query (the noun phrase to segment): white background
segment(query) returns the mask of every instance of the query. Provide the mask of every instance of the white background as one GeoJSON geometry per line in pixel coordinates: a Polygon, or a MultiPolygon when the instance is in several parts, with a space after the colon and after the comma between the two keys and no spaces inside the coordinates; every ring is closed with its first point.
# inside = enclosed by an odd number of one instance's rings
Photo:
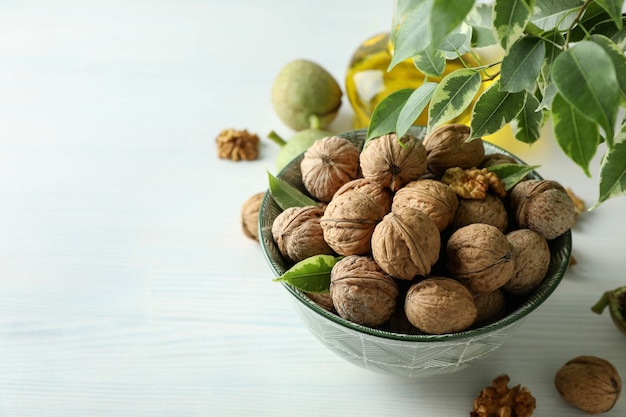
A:
{"type": "MultiPolygon", "coordinates": [[[[0,417],[55,416],[444,416],[467,415],[478,392],[500,373],[509,373],[512,384],[526,385],[538,400],[537,416],[584,415],[563,402],[552,385],[555,371],[575,355],[590,354],[607,358],[626,376],[626,337],[616,331],[607,312],[600,317],[589,310],[603,291],[626,284],[623,264],[626,199],[616,199],[581,217],[574,230],[574,255],[578,262],[551,298],[530,317],[512,339],[485,360],[460,373],[421,380],[395,378],[360,369],[327,351],[298,321],[287,292],[273,278],[258,244],[241,234],[239,208],[247,197],[266,188],[265,167],[272,168],[278,148],[264,137],[272,128],[288,138],[292,132],[275,117],[269,93],[274,76],[285,63],[296,58],[310,58],[327,68],[342,84],[349,57],[361,40],[390,28],[392,1],[369,0],[319,1],[116,0],[108,1],[76,0],[0,1],[0,417]],[[238,163],[217,159],[215,136],[225,128],[248,129],[262,136],[260,160],[238,163]]],[[[541,143],[515,150],[528,163],[542,165],[540,173],[569,187],[591,204],[597,198],[597,161],[591,179],[559,153],[547,127],[541,143]]],[[[352,113],[346,98],[340,115],[330,128],[337,132],[350,129],[352,113]]],[[[608,415],[623,416],[626,411],[624,399],[608,415]]]]}

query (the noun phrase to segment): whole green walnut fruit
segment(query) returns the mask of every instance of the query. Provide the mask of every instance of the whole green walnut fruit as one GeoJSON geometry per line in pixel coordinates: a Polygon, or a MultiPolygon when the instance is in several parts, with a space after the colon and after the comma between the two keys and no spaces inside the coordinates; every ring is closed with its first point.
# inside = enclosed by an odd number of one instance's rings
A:
{"type": "Polygon", "coordinates": [[[329,125],[335,118],[341,105],[342,93],[340,86],[331,74],[318,64],[309,60],[299,59],[287,63],[279,72],[272,86],[271,96],[274,109],[283,123],[295,130],[302,130],[310,128],[322,129],[329,125]]]}

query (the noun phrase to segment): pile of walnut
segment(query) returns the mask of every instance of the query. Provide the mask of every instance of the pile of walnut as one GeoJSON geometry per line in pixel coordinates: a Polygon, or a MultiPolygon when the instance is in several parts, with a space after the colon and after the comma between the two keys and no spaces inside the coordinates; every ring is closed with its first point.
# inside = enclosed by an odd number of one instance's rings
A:
{"type": "Polygon", "coordinates": [[[272,234],[282,254],[294,262],[319,254],[336,254],[344,256],[331,271],[330,293],[310,295],[315,301],[350,321],[395,332],[441,334],[461,331],[497,320],[506,314],[508,300],[525,296],[538,286],[546,275],[551,257],[548,242],[566,232],[573,225],[575,213],[573,202],[561,185],[554,181],[529,179],[519,182],[507,193],[502,182],[485,167],[504,162],[517,163],[505,155],[486,155],[481,138],[466,143],[470,131],[466,125],[450,124],[436,129],[422,140],[406,135],[399,139],[394,133],[369,140],[362,151],[346,139],[334,136],[319,140],[305,153],[301,166],[303,184],[310,195],[321,203],[317,206],[288,208],[275,218],[272,234]]]}

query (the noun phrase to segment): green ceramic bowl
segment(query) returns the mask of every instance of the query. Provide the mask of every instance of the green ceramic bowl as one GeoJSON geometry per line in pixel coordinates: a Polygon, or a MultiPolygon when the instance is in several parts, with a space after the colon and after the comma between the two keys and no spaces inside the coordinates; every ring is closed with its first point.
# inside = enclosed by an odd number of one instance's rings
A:
{"type": "MultiPolygon", "coordinates": [[[[551,260],[547,275],[538,288],[518,303],[505,317],[491,324],[461,332],[441,335],[412,335],[396,333],[352,323],[322,308],[302,292],[287,284],[282,285],[294,302],[296,309],[304,324],[326,347],[351,363],[373,371],[407,377],[421,377],[437,374],[451,373],[465,368],[486,356],[507,341],[521,325],[526,317],[545,301],[557,287],[569,265],[572,243],[571,232],[569,231],[550,242],[551,260]]],[[[282,257],[272,237],[271,226],[280,209],[268,191],[262,203],[259,216],[259,229],[261,246],[273,274],[279,277],[291,266],[290,262],[282,257]]],[[[301,154],[284,168],[278,176],[303,190],[300,172],[301,154]]],[[[366,134],[366,129],[347,132],[339,135],[362,147],[366,134]]],[[[486,153],[503,153],[522,161],[501,148],[485,142],[486,153]]],[[[409,132],[417,137],[423,138],[425,129],[416,127],[409,132]]],[[[532,173],[533,178],[542,179],[537,173],[532,173]]]]}

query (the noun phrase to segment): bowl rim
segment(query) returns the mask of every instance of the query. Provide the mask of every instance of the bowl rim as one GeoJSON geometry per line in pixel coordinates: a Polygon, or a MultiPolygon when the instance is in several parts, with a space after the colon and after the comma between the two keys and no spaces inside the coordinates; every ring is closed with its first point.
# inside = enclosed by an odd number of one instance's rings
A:
{"type": "MultiPolygon", "coordinates": [[[[526,299],[512,311],[500,319],[486,325],[458,332],[442,334],[411,334],[399,333],[358,324],[343,318],[325,309],[311,299],[302,291],[282,281],[282,286],[297,300],[321,318],[326,319],[340,326],[358,333],[376,337],[387,340],[414,342],[451,342],[474,338],[503,329],[519,321],[543,304],[557,288],[569,266],[572,246],[572,236],[571,229],[556,238],[548,241],[551,254],[549,269],[540,285],[528,295],[526,299]]],[[[264,214],[273,203],[273,199],[268,188],[263,198],[259,213],[259,229],[260,243],[263,254],[276,278],[282,275],[281,267],[274,261],[264,238],[263,222],[264,214]]],[[[487,154],[500,153],[513,158],[522,164],[528,165],[515,155],[497,145],[483,139],[487,154]]],[[[362,147],[364,137],[368,129],[357,129],[335,134],[347,138],[356,137],[357,146],[362,147]]],[[[425,133],[425,128],[420,126],[412,126],[408,133],[422,139],[425,133]]],[[[295,158],[276,176],[280,177],[288,170],[291,165],[299,162],[303,158],[304,152],[295,158]]],[[[530,175],[535,179],[543,180],[540,174],[533,170],[530,175]]]]}

